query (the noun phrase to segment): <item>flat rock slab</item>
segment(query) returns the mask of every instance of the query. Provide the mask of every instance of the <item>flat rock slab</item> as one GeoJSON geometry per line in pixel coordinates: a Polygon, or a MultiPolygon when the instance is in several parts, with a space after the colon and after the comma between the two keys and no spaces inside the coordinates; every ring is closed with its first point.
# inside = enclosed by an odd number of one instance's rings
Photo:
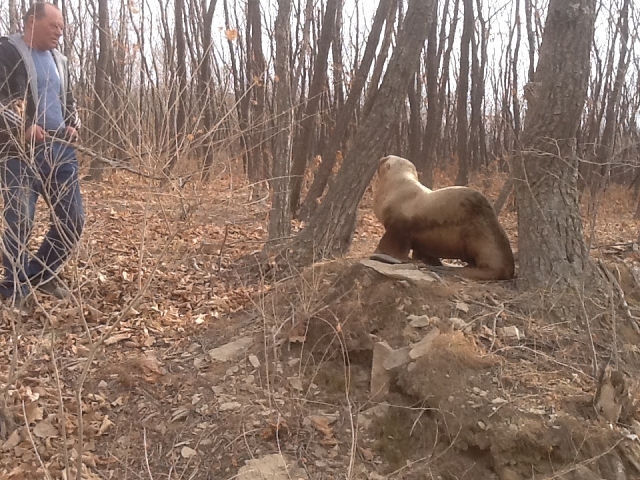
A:
{"type": "Polygon", "coordinates": [[[233,360],[238,358],[246,353],[248,349],[253,343],[253,337],[241,337],[234,341],[208,351],[208,354],[211,360],[225,362],[233,360]]]}
{"type": "Polygon", "coordinates": [[[272,454],[259,458],[253,459],[246,461],[246,465],[239,469],[236,479],[241,480],[277,480],[306,479],[306,476],[301,476],[294,462],[288,465],[282,454],[272,454]]]}
{"type": "Polygon", "coordinates": [[[393,264],[389,264],[369,259],[364,259],[359,262],[381,274],[391,278],[405,280],[413,282],[434,282],[437,278],[428,272],[419,269],[418,265],[410,263],[393,264]]]}

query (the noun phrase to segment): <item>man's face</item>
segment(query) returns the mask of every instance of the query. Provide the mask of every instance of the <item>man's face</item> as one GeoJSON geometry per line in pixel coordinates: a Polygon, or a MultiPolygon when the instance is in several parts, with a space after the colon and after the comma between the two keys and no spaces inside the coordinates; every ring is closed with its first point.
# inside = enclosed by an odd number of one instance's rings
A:
{"type": "Polygon", "coordinates": [[[32,48],[40,50],[51,50],[57,47],[59,39],[63,32],[64,25],[61,11],[52,5],[47,5],[45,9],[45,15],[40,18],[33,16],[27,20],[27,26],[25,29],[25,35],[30,42],[32,48]]]}

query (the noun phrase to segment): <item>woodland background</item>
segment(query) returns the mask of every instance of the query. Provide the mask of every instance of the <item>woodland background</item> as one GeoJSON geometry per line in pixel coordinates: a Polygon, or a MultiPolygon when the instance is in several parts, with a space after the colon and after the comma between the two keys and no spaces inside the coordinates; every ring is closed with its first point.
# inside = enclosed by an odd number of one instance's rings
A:
{"type": "MultiPolygon", "coordinates": [[[[250,183],[270,186],[274,207],[285,216],[271,215],[270,239],[288,234],[291,217],[308,219],[324,193],[336,162],[340,162],[370,113],[394,49],[404,48],[398,34],[408,7],[402,0],[352,2],[347,0],[247,1],[214,0],[161,2],[100,0],[84,2],[58,1],[67,23],[62,48],[70,58],[85,126],[84,144],[107,157],[182,180],[208,180],[217,154],[240,156],[250,183]],[[316,169],[305,196],[302,192],[304,173],[316,169]],[[283,104],[276,90],[286,84],[283,104]],[[277,43],[284,33],[286,42],[277,43]]],[[[426,2],[426,40],[417,66],[412,71],[397,115],[386,115],[387,132],[377,151],[407,156],[417,164],[423,182],[431,186],[435,168],[455,170],[457,184],[468,184],[470,174],[481,171],[508,171],[523,128],[527,91],[531,91],[549,2],[532,0],[489,2],[481,0],[435,0],[426,2]]],[[[639,68],[638,7],[628,0],[595,1],[595,32],[592,45],[587,99],[577,134],[581,191],[587,186],[596,194],[612,181],[640,190],[640,181],[635,169],[638,157],[639,68]]],[[[0,7],[0,34],[18,30],[28,1],[10,0],[0,7]]],[[[104,165],[94,159],[90,175],[99,179],[104,165]]]]}
{"type": "MultiPolygon", "coordinates": [[[[633,386],[640,370],[640,257],[637,239],[639,227],[640,10],[633,0],[378,0],[177,1],[58,0],[67,24],[61,46],[71,62],[83,125],[80,149],[87,220],[79,250],[61,274],[73,296],[61,303],[36,292],[31,316],[0,307],[0,476],[14,480],[135,478],[252,479],[250,464],[259,461],[274,479],[482,478],[494,480],[636,478],[640,471],[638,389],[633,386]],[[515,282],[468,282],[452,276],[425,284],[382,274],[360,261],[373,251],[383,229],[372,213],[369,187],[380,156],[389,153],[411,158],[427,185],[470,184],[492,199],[519,259],[515,282]],[[398,368],[395,390],[380,401],[374,398],[375,351],[421,347],[423,356],[398,368]]],[[[0,35],[19,30],[26,0],[0,2],[0,35]]],[[[43,234],[47,211],[40,207],[36,237],[43,234]]]]}

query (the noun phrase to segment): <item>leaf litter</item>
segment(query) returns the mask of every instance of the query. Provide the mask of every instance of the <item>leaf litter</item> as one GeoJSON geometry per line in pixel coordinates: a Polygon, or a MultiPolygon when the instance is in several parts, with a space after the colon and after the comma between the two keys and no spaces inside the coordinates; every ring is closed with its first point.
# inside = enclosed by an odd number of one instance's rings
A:
{"type": "MultiPolygon", "coordinates": [[[[88,216],[80,254],[63,270],[76,298],[60,303],[38,294],[34,314],[22,319],[3,309],[0,326],[3,402],[0,412],[0,477],[10,479],[55,478],[79,478],[125,478],[126,474],[163,476],[179,471],[191,478],[230,478],[260,468],[250,461],[264,458],[276,476],[289,465],[297,478],[376,478],[379,474],[420,478],[426,469],[452,475],[470,467],[463,452],[493,446],[495,466],[473,466],[489,478],[520,478],[525,465],[542,473],[568,464],[562,435],[546,438],[553,428],[568,429],[590,449],[572,451],[571,461],[605,452],[619,439],[613,434],[602,435],[590,406],[595,387],[585,348],[574,350],[561,337],[567,334],[578,344],[585,345],[565,318],[554,332],[547,321],[518,311],[495,307],[495,298],[517,297],[498,288],[452,280],[425,293],[360,268],[352,261],[371,252],[383,231],[371,213],[370,197],[365,196],[349,258],[306,271],[296,283],[270,284],[244,275],[235,262],[261,248],[266,238],[265,221],[269,205],[251,202],[236,173],[216,178],[212,185],[173,190],[114,172],[105,182],[84,184],[88,216]],[[393,350],[419,343],[427,330],[446,323],[456,317],[465,330],[450,338],[444,329],[432,348],[415,361],[419,369],[394,374],[396,383],[381,404],[369,404],[370,359],[373,341],[386,340],[393,350]],[[535,452],[542,447],[556,449],[555,462],[522,460],[524,446],[535,452]],[[471,368],[460,356],[466,348],[475,355],[498,355],[501,361],[471,368]],[[497,336],[510,322],[527,336],[497,336]],[[210,355],[222,347],[234,352],[221,361],[210,355]],[[80,432],[82,436],[82,462],[78,462],[80,432]],[[445,382],[440,374],[455,365],[445,382]],[[425,325],[408,319],[425,318],[425,325]],[[508,425],[520,425],[515,433],[508,425]]],[[[636,250],[606,247],[626,245],[638,230],[638,222],[620,210],[618,198],[614,215],[603,214],[598,230],[602,255],[618,266],[634,267],[640,259],[636,250]]],[[[617,456],[629,465],[640,464],[637,443],[620,441],[617,456]]],[[[633,367],[635,336],[626,330],[619,336],[628,368],[633,367]]],[[[514,212],[507,212],[503,219],[511,238],[516,238],[514,212]]],[[[605,348],[609,339],[595,326],[597,348],[605,348]]],[[[625,435],[637,435],[633,411],[625,435]]],[[[633,306],[640,300],[628,295],[633,306]]]]}

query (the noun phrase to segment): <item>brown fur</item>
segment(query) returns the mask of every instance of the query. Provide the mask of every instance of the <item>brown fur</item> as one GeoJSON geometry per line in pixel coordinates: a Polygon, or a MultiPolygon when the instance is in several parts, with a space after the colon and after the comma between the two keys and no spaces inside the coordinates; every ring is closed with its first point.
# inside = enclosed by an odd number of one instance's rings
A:
{"type": "Polygon", "coordinates": [[[433,191],[420,183],[414,165],[408,160],[395,156],[388,156],[381,159],[378,169],[378,179],[374,193],[374,212],[385,227],[385,232],[378,245],[376,253],[386,254],[401,260],[407,260],[412,249],[414,258],[431,265],[441,265],[440,258],[459,259],[468,264],[456,270],[465,277],[478,280],[500,280],[514,278],[514,257],[507,237],[487,199],[479,191],[466,187],[449,187],[433,191]]]}

